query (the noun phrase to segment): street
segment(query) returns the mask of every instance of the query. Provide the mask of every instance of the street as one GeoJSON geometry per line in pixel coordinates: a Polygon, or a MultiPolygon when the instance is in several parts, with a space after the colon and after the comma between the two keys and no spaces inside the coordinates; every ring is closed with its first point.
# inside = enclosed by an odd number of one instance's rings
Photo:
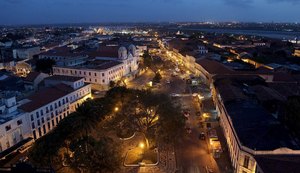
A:
{"type": "MultiPolygon", "coordinates": [[[[209,87],[205,84],[201,83],[197,86],[191,86],[185,81],[189,78],[186,71],[189,71],[182,66],[181,65],[179,73],[174,71],[178,66],[174,63],[165,59],[163,63],[170,63],[165,66],[173,67],[169,69],[161,69],[160,73],[162,77],[160,83],[150,87],[153,92],[163,93],[171,95],[174,101],[180,104],[183,110],[188,110],[189,116],[185,126],[191,129],[191,133],[185,131],[185,137],[178,142],[174,147],[174,149],[176,160],[177,173],[203,173],[212,172],[216,173],[229,172],[231,166],[228,154],[225,152],[221,154],[220,158],[215,159],[210,151],[208,139],[206,135],[205,140],[198,139],[201,132],[207,134],[207,130],[205,126],[200,126],[200,116],[195,114],[200,112],[209,111],[213,112],[215,109],[213,104],[209,87]],[[204,106],[201,108],[197,97],[192,97],[193,93],[201,94],[206,99],[202,100],[204,106]],[[178,75],[174,75],[175,72],[178,75]]],[[[129,82],[127,86],[131,88],[141,88],[151,81],[154,76],[154,74],[149,68],[144,74],[129,82]]],[[[226,147],[225,141],[217,120],[216,119],[213,123],[217,130],[223,147],[226,147]]],[[[166,58],[165,54],[160,56],[166,58]]]]}

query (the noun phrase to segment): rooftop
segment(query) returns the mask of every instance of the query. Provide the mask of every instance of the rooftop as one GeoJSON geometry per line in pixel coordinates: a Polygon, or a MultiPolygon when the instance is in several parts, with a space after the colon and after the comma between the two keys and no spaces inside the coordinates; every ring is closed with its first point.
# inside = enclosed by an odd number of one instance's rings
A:
{"type": "Polygon", "coordinates": [[[118,58],[118,51],[119,47],[117,46],[100,46],[97,51],[91,52],[88,54],[90,57],[109,57],[118,58]]]}
{"type": "Polygon", "coordinates": [[[266,84],[262,84],[258,77],[257,79],[251,76],[248,80],[244,75],[241,79],[237,76],[222,78],[219,76],[214,84],[223,101],[226,110],[234,128],[238,138],[242,145],[254,150],[269,151],[275,150],[281,148],[288,148],[294,150],[300,149],[300,145],[296,142],[287,128],[276,119],[261,105],[256,101],[266,99],[283,101],[284,97],[280,95],[277,91],[267,87],[266,84]]]}
{"type": "Polygon", "coordinates": [[[260,168],[264,171],[262,172],[279,173],[287,172],[292,173],[297,173],[300,169],[300,157],[297,155],[258,155],[260,156],[256,156],[255,159],[260,168]]]}
{"type": "Polygon", "coordinates": [[[85,56],[85,53],[83,52],[76,52],[76,51],[71,49],[70,47],[64,46],[62,47],[58,47],[53,49],[46,52],[41,53],[40,55],[51,56],[59,56],[72,57],[81,56],[85,56]]]}
{"type": "Polygon", "coordinates": [[[229,102],[224,104],[233,124],[235,130],[242,145],[254,150],[275,150],[279,148],[287,148],[295,150],[300,150],[299,144],[296,143],[293,138],[285,127],[281,124],[270,114],[264,110],[261,106],[250,101],[235,101],[229,102]]]}
{"type": "Polygon", "coordinates": [[[59,84],[52,87],[46,88],[39,91],[33,95],[27,98],[31,101],[27,103],[26,103],[19,107],[22,110],[26,112],[31,112],[37,109],[54,101],[74,91],[75,90],[71,87],[65,84],[59,84]]]}
{"type": "Polygon", "coordinates": [[[47,77],[46,80],[52,80],[65,81],[74,82],[79,80],[83,78],[81,77],[70,76],[56,75],[52,75],[54,76],[47,77]]]}
{"type": "Polygon", "coordinates": [[[204,68],[208,73],[213,74],[233,74],[234,72],[234,71],[228,68],[224,65],[218,62],[213,60],[207,59],[203,58],[205,59],[199,59],[195,61],[204,68]]]}
{"type": "Polygon", "coordinates": [[[24,81],[31,82],[32,82],[42,73],[38,72],[30,72],[24,80],[24,81]]]}

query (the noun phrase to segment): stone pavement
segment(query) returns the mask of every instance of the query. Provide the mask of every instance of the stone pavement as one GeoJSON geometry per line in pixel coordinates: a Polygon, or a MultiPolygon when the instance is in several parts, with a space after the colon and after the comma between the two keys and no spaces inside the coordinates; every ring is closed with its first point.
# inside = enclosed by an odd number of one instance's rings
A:
{"type": "Polygon", "coordinates": [[[154,166],[135,167],[123,167],[121,171],[121,173],[175,173],[176,169],[176,163],[175,156],[174,147],[170,145],[160,145],[159,150],[159,161],[158,165],[154,166]]]}

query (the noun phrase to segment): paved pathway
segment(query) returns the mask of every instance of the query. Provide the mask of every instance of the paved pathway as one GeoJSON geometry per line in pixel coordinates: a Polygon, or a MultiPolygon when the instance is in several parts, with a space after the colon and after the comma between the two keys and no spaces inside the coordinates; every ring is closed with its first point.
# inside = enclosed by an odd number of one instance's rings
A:
{"type": "Polygon", "coordinates": [[[121,171],[121,173],[175,173],[176,171],[176,163],[175,156],[174,147],[170,145],[161,145],[159,148],[159,162],[157,166],[153,166],[137,167],[123,167],[121,171]]]}

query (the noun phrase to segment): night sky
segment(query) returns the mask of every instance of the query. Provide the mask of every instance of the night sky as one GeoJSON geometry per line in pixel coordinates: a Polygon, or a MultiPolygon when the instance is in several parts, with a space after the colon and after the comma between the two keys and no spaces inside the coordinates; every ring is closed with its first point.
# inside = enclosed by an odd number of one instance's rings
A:
{"type": "Polygon", "coordinates": [[[8,25],[15,24],[42,24],[65,23],[83,23],[106,22],[163,22],[192,21],[229,21],[262,22],[300,22],[300,0],[0,0],[0,24],[4,24],[8,25]]]}

